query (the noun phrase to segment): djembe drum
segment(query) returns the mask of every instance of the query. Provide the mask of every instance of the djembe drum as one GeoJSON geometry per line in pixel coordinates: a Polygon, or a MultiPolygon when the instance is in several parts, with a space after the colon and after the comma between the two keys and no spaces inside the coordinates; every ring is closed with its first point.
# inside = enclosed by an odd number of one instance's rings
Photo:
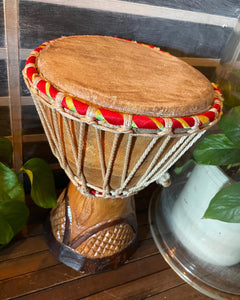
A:
{"type": "Polygon", "coordinates": [[[135,250],[137,235],[137,227],[133,197],[134,194],[155,181],[165,186],[171,183],[167,171],[190,146],[211,126],[219,119],[221,112],[221,100],[219,91],[211,85],[203,75],[191,66],[157,48],[117,38],[97,36],[74,36],[60,38],[43,44],[33,51],[28,58],[23,74],[27,85],[30,90],[40,117],[52,151],[71,181],[67,189],[60,195],[57,207],[51,211],[51,228],[48,241],[53,254],[61,261],[77,270],[87,272],[96,272],[115,268],[122,264],[135,250]]]}

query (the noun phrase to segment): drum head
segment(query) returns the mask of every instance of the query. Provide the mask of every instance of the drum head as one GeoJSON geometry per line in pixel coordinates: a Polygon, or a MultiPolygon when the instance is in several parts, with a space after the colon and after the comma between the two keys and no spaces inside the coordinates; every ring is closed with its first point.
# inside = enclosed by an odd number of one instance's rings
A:
{"type": "Polygon", "coordinates": [[[51,42],[40,52],[36,62],[38,73],[47,81],[57,89],[87,104],[116,111],[122,113],[142,115],[150,117],[167,117],[190,116],[207,111],[213,105],[213,88],[207,79],[198,71],[179,59],[166,53],[161,52],[158,48],[150,47],[145,47],[141,44],[111,37],[95,36],[71,36],[58,39],[51,42]]]}

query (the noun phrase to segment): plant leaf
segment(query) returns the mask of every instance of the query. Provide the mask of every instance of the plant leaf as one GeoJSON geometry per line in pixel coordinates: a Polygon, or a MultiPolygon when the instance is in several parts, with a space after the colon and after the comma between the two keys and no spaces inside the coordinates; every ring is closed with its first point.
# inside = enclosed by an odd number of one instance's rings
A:
{"type": "Polygon", "coordinates": [[[240,106],[237,106],[232,109],[230,113],[223,116],[222,117],[219,122],[219,126],[224,133],[232,142],[233,143],[239,147],[240,147],[240,106]]]}
{"type": "Polygon", "coordinates": [[[11,226],[10,225],[2,216],[0,212],[0,244],[8,244],[14,236],[14,233],[11,226]]]}
{"type": "Polygon", "coordinates": [[[10,165],[12,161],[12,156],[13,150],[11,142],[6,138],[4,137],[0,137],[0,157],[1,157],[7,160],[7,161],[10,165]]]}
{"type": "Polygon", "coordinates": [[[193,156],[197,163],[201,164],[214,165],[225,165],[239,163],[240,161],[240,148],[234,144],[223,134],[214,134],[207,136],[200,141],[194,149],[193,156]]]}
{"type": "Polygon", "coordinates": [[[10,225],[11,226],[14,233],[15,234],[19,232],[26,223],[29,215],[29,210],[25,203],[23,202],[10,200],[2,203],[0,203],[0,212],[2,216],[4,216],[5,221],[7,221],[10,225]]]}
{"type": "Polygon", "coordinates": [[[204,215],[204,218],[217,219],[221,221],[233,223],[240,223],[240,182],[238,182],[230,185],[220,190],[214,197],[211,201],[204,215]]]}
{"type": "MultiPolygon", "coordinates": [[[[11,199],[20,201],[24,202],[25,201],[25,197],[24,190],[21,183],[18,178],[16,174],[10,169],[6,166],[0,162],[0,191],[2,191],[10,197],[11,199]]],[[[1,203],[1,199],[0,201],[1,203]]]]}
{"type": "Polygon", "coordinates": [[[12,200],[6,193],[2,192],[0,194],[0,243],[3,244],[8,244],[15,234],[16,234],[21,230],[26,223],[29,215],[29,212],[28,208],[24,202],[16,200],[12,200]]]}
{"type": "Polygon", "coordinates": [[[26,172],[31,182],[31,196],[34,202],[39,206],[46,208],[50,208],[56,206],[57,200],[54,182],[53,174],[48,164],[43,160],[39,158],[34,158],[29,160],[28,160],[20,170],[26,172]]]}

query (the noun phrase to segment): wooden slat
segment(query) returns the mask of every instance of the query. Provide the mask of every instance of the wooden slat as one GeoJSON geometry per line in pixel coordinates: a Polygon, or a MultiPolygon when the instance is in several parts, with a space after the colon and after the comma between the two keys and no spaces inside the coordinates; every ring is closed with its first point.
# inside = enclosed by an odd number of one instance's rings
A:
{"type": "Polygon", "coordinates": [[[14,277],[31,272],[49,267],[55,265],[59,263],[50,253],[48,250],[45,250],[40,252],[25,256],[18,257],[18,258],[5,261],[1,262],[0,265],[0,280],[6,279],[14,277]]]}
{"type": "MultiPolygon", "coordinates": [[[[30,272],[36,272],[43,267],[43,268],[47,267],[44,265],[40,265],[43,257],[49,262],[46,262],[48,268],[52,266],[52,265],[56,265],[57,261],[51,258],[52,255],[49,253],[48,248],[43,237],[41,236],[31,238],[25,239],[22,244],[18,245],[18,248],[15,248],[13,252],[9,252],[8,255],[4,252],[0,258],[2,262],[0,265],[0,280],[4,280],[9,279],[14,281],[18,280],[14,277],[30,272]],[[16,268],[11,269],[13,265],[18,265],[20,269],[16,268]],[[20,268],[26,263],[25,269],[20,268]]],[[[126,263],[131,263],[138,260],[154,255],[158,254],[158,251],[152,239],[140,242],[137,249],[131,259],[126,263]]],[[[4,283],[0,281],[0,291],[3,283],[4,286],[4,283]]]]}
{"type": "Polygon", "coordinates": [[[195,299],[200,300],[210,300],[211,298],[199,293],[197,290],[193,289],[190,285],[184,284],[178,287],[175,287],[166,291],[147,298],[149,300],[191,300],[195,299]]]}
{"type": "Polygon", "coordinates": [[[39,290],[50,287],[54,285],[64,283],[62,282],[67,282],[73,279],[76,279],[83,276],[83,275],[72,269],[64,265],[59,263],[59,264],[43,269],[20,276],[6,280],[0,282],[0,299],[8,299],[14,297],[21,296],[32,292],[36,292],[39,290]]]}
{"type": "Polygon", "coordinates": [[[9,104],[9,97],[7,96],[3,97],[0,97],[0,106],[8,106],[9,104]]]}
{"type": "Polygon", "coordinates": [[[29,135],[24,135],[23,138],[23,142],[34,142],[47,141],[46,135],[44,134],[33,134],[29,135]]]}
{"type": "Polygon", "coordinates": [[[143,299],[152,295],[165,291],[169,289],[183,284],[183,280],[169,269],[167,269],[136,280],[127,283],[104,291],[100,293],[95,294],[81,299],[88,300],[104,300],[125,299],[131,300],[138,299],[143,299]]]}
{"type": "MultiPolygon", "coordinates": [[[[7,279],[0,281],[0,300],[3,296],[6,297],[11,297],[19,295],[23,293],[30,293],[40,289],[48,288],[58,284],[65,283],[70,280],[79,278],[83,276],[81,273],[74,271],[60,263],[56,265],[54,260],[54,265],[52,266],[49,264],[47,269],[40,269],[24,275],[7,279]],[[13,291],[11,287],[14,283],[15,288],[13,291]],[[4,294],[1,294],[1,291],[4,291],[4,294]],[[62,273],[66,274],[63,277],[62,273]],[[53,273],[56,276],[52,276],[53,273]]],[[[136,252],[126,264],[131,264],[136,263],[137,260],[141,260],[154,255],[158,255],[158,251],[152,239],[151,240],[143,241],[139,246],[136,252]]],[[[10,261],[10,267],[14,264],[18,264],[20,262],[17,260],[10,261]]],[[[42,258],[41,253],[38,253],[36,256],[37,258],[39,254],[39,265],[42,258]]],[[[25,261],[28,262],[30,257],[31,260],[32,258],[31,254],[29,257],[25,256],[25,261]]],[[[18,260],[22,261],[24,259],[23,257],[18,260]]],[[[5,277],[8,275],[6,273],[5,277]]],[[[0,266],[1,269],[1,263],[0,266]]]]}
{"type": "Polygon", "coordinates": [[[22,299],[49,299],[47,300],[56,299],[78,299],[103,290],[131,281],[168,268],[167,264],[159,254],[142,259],[138,260],[132,263],[127,264],[117,270],[89,276],[85,276],[78,279],[63,283],[50,288],[39,290],[35,293],[24,296],[22,299]]]}
{"type": "Polygon", "coordinates": [[[44,238],[43,235],[39,235],[35,236],[22,239],[20,239],[8,246],[8,248],[3,249],[0,253],[0,262],[1,262],[22,257],[23,256],[25,256],[45,250],[49,249],[48,248],[44,238]]]}
{"type": "Polygon", "coordinates": [[[20,72],[19,68],[18,43],[18,1],[14,0],[9,0],[4,2],[5,27],[7,50],[7,60],[8,74],[9,96],[10,100],[9,103],[10,117],[11,129],[13,140],[13,147],[14,151],[13,156],[13,165],[14,169],[19,170],[22,165],[22,131],[21,112],[20,89],[20,80],[19,76],[20,72]]]}
{"type": "MultiPolygon", "coordinates": [[[[191,22],[201,24],[207,24],[211,25],[220,26],[235,27],[238,18],[234,18],[221,15],[209,15],[208,13],[198,12],[188,10],[186,14],[186,10],[170,8],[162,6],[149,5],[140,3],[136,3],[129,1],[103,0],[94,0],[90,1],[86,0],[77,1],[73,0],[35,0],[33,1],[44,3],[52,3],[60,5],[67,5],[78,8],[93,9],[108,11],[115,13],[121,13],[137,15],[148,17],[163,18],[171,20],[178,20],[187,22],[191,22]]],[[[32,1],[34,0],[27,0],[32,1]]]]}
{"type": "Polygon", "coordinates": [[[34,104],[33,100],[31,96],[21,96],[21,105],[23,106],[34,105],[34,104]]]}
{"type": "MultiPolygon", "coordinates": [[[[0,262],[7,262],[7,261],[11,264],[10,260],[12,260],[26,256],[38,253],[48,249],[44,236],[42,235],[30,236],[27,238],[18,239],[0,252],[0,262]]],[[[136,251],[131,258],[131,261],[158,253],[157,246],[156,248],[155,244],[152,239],[145,240],[139,241],[137,250],[136,251]]],[[[1,269],[1,263],[0,266],[1,269]]]]}
{"type": "MultiPolygon", "coordinates": [[[[13,259],[18,258],[36,253],[48,249],[45,239],[43,235],[43,229],[42,225],[35,224],[27,226],[29,227],[22,231],[8,247],[0,251],[0,262],[13,259]]],[[[131,259],[138,259],[139,257],[143,257],[148,255],[157,254],[158,252],[157,248],[156,248],[155,244],[151,238],[151,236],[148,225],[143,225],[145,226],[140,226],[140,235],[138,241],[138,247],[131,259]]],[[[0,266],[1,269],[1,263],[0,266]]]]}
{"type": "Polygon", "coordinates": [[[7,57],[7,49],[5,48],[0,48],[0,59],[6,59],[7,57]]]}

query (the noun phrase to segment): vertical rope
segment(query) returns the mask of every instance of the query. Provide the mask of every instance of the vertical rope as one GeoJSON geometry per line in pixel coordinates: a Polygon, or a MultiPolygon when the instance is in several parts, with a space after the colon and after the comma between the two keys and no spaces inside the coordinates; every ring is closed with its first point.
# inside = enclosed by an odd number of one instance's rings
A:
{"type": "Polygon", "coordinates": [[[165,166],[165,170],[169,169],[188,149],[205,133],[205,130],[199,133],[191,135],[189,137],[183,144],[179,149],[175,155],[173,156],[171,162],[169,159],[169,161],[165,166]]]}
{"type": "Polygon", "coordinates": [[[107,193],[109,193],[109,188],[108,184],[111,170],[113,165],[115,153],[116,153],[117,145],[120,135],[119,133],[115,133],[113,144],[109,161],[106,173],[104,180],[103,187],[104,192],[103,196],[104,195],[107,193]]]}
{"type": "Polygon", "coordinates": [[[84,140],[84,134],[86,130],[86,124],[82,122],[80,122],[80,127],[78,139],[78,146],[77,163],[77,176],[80,177],[82,183],[82,187],[84,192],[88,190],[86,180],[82,171],[83,158],[84,140]]]}
{"type": "Polygon", "coordinates": [[[104,159],[102,146],[101,143],[100,132],[102,132],[95,127],[97,141],[98,149],[99,156],[101,168],[102,178],[104,182],[104,179],[106,170],[105,167],[105,163],[104,159]]]}
{"type": "MultiPolygon", "coordinates": [[[[64,153],[65,153],[65,150],[63,142],[62,137],[60,134],[59,130],[59,126],[57,118],[57,113],[55,109],[53,111],[52,109],[52,114],[53,122],[54,126],[53,127],[57,138],[56,145],[58,147],[60,147],[60,149],[58,148],[60,159],[61,163],[62,161],[63,168],[66,168],[67,163],[66,160],[64,153]]],[[[60,116],[63,118],[66,118],[64,117],[60,116]]]]}
{"type": "Polygon", "coordinates": [[[153,138],[146,149],[145,150],[144,152],[133,169],[128,176],[124,183],[120,188],[122,190],[123,190],[136,172],[139,167],[140,167],[144,160],[147,156],[158,139],[157,137],[155,138],[153,138]]]}
{"type": "Polygon", "coordinates": [[[45,113],[42,107],[42,104],[37,100],[35,100],[34,95],[32,95],[34,100],[37,111],[39,115],[45,132],[49,142],[51,148],[53,153],[58,157],[59,155],[58,150],[56,146],[56,141],[53,131],[52,133],[52,129],[45,115],[45,113]]]}
{"type": "MultiPolygon", "coordinates": [[[[62,144],[62,138],[59,132],[57,120],[57,115],[54,122],[54,120],[52,120],[53,124],[55,122],[54,126],[51,126],[48,119],[47,119],[45,111],[41,102],[37,99],[35,99],[36,95],[32,95],[38,112],[44,128],[47,137],[52,151],[54,154],[58,159],[61,167],[63,168],[75,185],[79,185],[78,184],[74,178],[74,175],[72,171],[67,164],[62,150],[58,148],[60,143],[60,147],[62,144]],[[57,134],[53,129],[54,127],[55,125],[56,130],[57,134]]],[[[50,113],[49,115],[56,114],[55,110],[53,113],[52,108],[51,108],[49,109],[50,113]]]]}
{"type": "Polygon", "coordinates": [[[130,134],[129,133],[127,146],[126,148],[125,159],[123,169],[121,180],[121,187],[124,183],[124,181],[126,177],[128,165],[129,164],[130,152],[132,144],[132,135],[130,134]]]}
{"type": "Polygon", "coordinates": [[[76,175],[79,176],[81,172],[82,163],[82,159],[83,143],[83,136],[85,128],[85,123],[80,122],[76,123],[78,124],[77,128],[78,134],[79,132],[77,143],[78,141],[78,145],[77,162],[77,170],[76,175]]]}
{"type": "Polygon", "coordinates": [[[101,131],[95,128],[98,149],[103,179],[103,187],[100,191],[100,188],[87,184],[82,169],[85,140],[85,133],[87,124],[80,122],[74,123],[73,134],[67,117],[62,116],[54,109],[50,108],[44,109],[44,106],[34,94],[36,106],[51,147],[55,152],[62,166],[75,185],[84,193],[89,193],[89,189],[93,188],[101,192],[106,197],[120,197],[126,196],[136,192],[161,176],[180,158],[205,131],[176,138],[169,135],[164,137],[162,142],[159,147],[155,156],[148,166],[147,169],[134,188],[126,189],[127,185],[147,157],[158,140],[159,136],[153,137],[146,147],[140,158],[128,176],[127,175],[131,151],[133,135],[129,134],[126,147],[121,178],[121,185],[119,189],[110,191],[109,184],[114,163],[119,139],[121,133],[115,133],[112,147],[106,170],[104,155],[104,151],[101,139],[101,131]],[[73,174],[66,160],[66,151],[64,141],[64,133],[68,137],[77,167],[77,174],[73,174]],[[162,158],[160,157],[165,151],[166,153],[162,158]],[[162,160],[155,165],[159,158],[162,160]],[[76,132],[80,133],[77,138],[76,132]],[[170,139],[172,139],[172,143],[169,144],[170,139]],[[64,124],[64,131],[61,125],[64,124]]]}
{"type": "Polygon", "coordinates": [[[124,163],[123,168],[121,179],[121,181],[120,188],[119,188],[112,193],[116,196],[122,194],[123,189],[122,187],[126,178],[127,171],[129,163],[130,158],[130,154],[132,143],[132,138],[133,138],[132,134],[129,134],[128,139],[125,155],[124,163]]]}
{"type": "Polygon", "coordinates": [[[155,156],[145,173],[143,175],[138,182],[137,185],[139,185],[143,183],[144,184],[145,179],[148,175],[150,171],[151,171],[153,167],[156,163],[162,153],[166,147],[168,143],[171,138],[170,136],[166,136],[164,140],[158,151],[155,156]]]}
{"type": "Polygon", "coordinates": [[[164,163],[172,154],[172,153],[176,152],[175,155],[177,152],[177,150],[180,145],[187,139],[187,136],[182,136],[174,146],[172,147],[171,148],[161,160],[153,169],[148,175],[145,179],[145,184],[149,178],[152,177],[153,177],[154,174],[164,163]]]}
{"type": "Polygon", "coordinates": [[[205,133],[205,131],[202,131],[202,132],[195,134],[190,135],[179,148],[174,154],[171,158],[163,167],[152,179],[151,182],[156,180],[170,168],[185,152],[205,133]]]}

